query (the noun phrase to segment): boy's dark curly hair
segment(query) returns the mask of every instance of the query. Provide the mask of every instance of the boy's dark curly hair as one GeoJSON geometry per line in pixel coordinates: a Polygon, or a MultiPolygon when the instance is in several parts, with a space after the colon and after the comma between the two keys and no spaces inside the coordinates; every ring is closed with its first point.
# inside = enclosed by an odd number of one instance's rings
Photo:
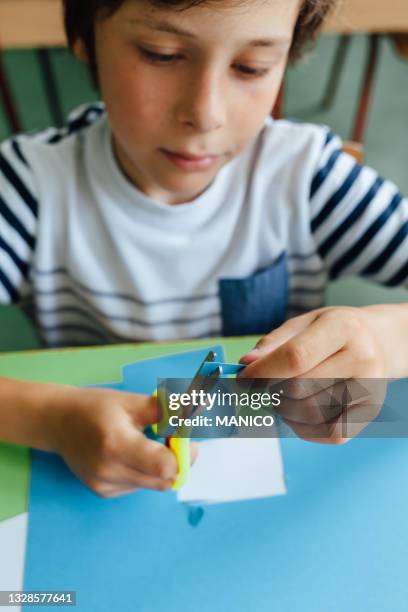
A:
{"type": "MultiPolygon", "coordinates": [[[[116,12],[125,0],[63,0],[64,8],[64,19],[66,32],[69,44],[71,48],[78,39],[82,40],[89,57],[92,71],[96,73],[94,42],[94,25],[97,13],[108,17],[116,12]]],[[[314,40],[327,13],[337,0],[303,0],[295,27],[292,43],[288,59],[293,62],[300,58],[307,42],[314,40]]],[[[202,4],[208,0],[150,0],[151,4],[158,8],[173,8],[180,11],[202,4]]],[[[209,0],[214,3],[218,0],[209,0]]]]}

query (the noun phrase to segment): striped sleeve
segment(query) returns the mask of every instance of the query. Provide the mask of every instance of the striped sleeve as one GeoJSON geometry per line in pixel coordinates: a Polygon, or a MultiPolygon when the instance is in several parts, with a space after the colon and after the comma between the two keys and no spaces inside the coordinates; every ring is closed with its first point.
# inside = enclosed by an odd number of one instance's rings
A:
{"type": "Polygon", "coordinates": [[[38,214],[38,203],[35,192],[35,184],[32,171],[23,150],[22,142],[25,137],[15,137],[0,145],[0,303],[17,303],[30,292],[30,287],[28,282],[30,266],[35,246],[35,239],[38,214]]]}
{"type": "Polygon", "coordinates": [[[310,195],[311,229],[318,251],[330,274],[330,278],[335,279],[345,275],[360,275],[372,281],[388,286],[408,285],[408,199],[403,197],[396,186],[391,182],[383,179],[371,168],[358,164],[353,157],[343,151],[341,139],[329,132],[324,145],[318,168],[312,180],[310,195]]]}

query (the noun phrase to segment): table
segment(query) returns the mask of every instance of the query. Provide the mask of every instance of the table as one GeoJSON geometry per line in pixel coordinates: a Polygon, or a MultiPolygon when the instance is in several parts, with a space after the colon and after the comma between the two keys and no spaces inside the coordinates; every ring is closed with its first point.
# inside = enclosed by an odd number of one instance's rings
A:
{"type": "MultiPolygon", "coordinates": [[[[268,500],[210,507],[206,519],[216,535],[225,539],[221,557],[212,556],[209,542],[197,531],[197,543],[193,537],[188,544],[194,560],[206,559],[203,568],[198,562],[196,580],[192,571],[192,559],[181,550],[177,560],[185,559],[186,567],[179,564],[172,569],[175,580],[180,579],[179,594],[185,609],[200,612],[211,609],[227,612],[245,612],[249,609],[268,612],[273,609],[283,612],[324,610],[328,612],[379,612],[403,609],[408,597],[406,570],[408,491],[406,485],[408,474],[408,441],[403,438],[384,440],[354,440],[345,446],[331,447],[306,443],[296,439],[281,440],[289,495],[268,500]],[[183,576],[190,579],[184,584],[183,576]]],[[[0,355],[0,376],[13,376],[21,379],[82,384],[119,380],[120,365],[133,360],[166,354],[175,346],[157,344],[6,354],[0,355]]],[[[253,338],[221,340],[231,362],[253,345],[253,338]]],[[[219,338],[178,344],[181,351],[219,343],[219,338]]],[[[0,454],[1,470],[15,467],[10,448],[7,455],[0,454]]],[[[168,595],[166,610],[180,610],[180,602],[168,595]]],[[[405,404],[408,393],[408,381],[401,381],[400,400],[405,404]]],[[[24,512],[26,506],[21,495],[13,511],[24,512]]],[[[142,590],[140,609],[156,612],[155,606],[147,608],[142,590]]],[[[147,591],[151,593],[158,585],[153,584],[147,591]]],[[[18,452],[14,460],[22,462],[18,452]]]]}

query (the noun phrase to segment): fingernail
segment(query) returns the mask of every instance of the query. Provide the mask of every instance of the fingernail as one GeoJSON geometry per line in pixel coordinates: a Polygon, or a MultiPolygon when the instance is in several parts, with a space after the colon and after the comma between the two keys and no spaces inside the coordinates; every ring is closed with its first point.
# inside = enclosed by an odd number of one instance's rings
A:
{"type": "Polygon", "coordinates": [[[173,456],[172,460],[163,465],[160,471],[160,477],[164,480],[172,480],[176,478],[177,476],[177,466],[175,458],[173,456]]]}
{"type": "Polygon", "coordinates": [[[172,481],[177,478],[177,470],[173,470],[172,468],[167,467],[163,469],[162,468],[160,476],[163,480],[167,480],[172,481]]]}
{"type": "Polygon", "coordinates": [[[261,352],[259,348],[254,348],[246,354],[241,357],[239,361],[239,363],[246,365],[248,363],[253,360],[254,360],[259,357],[260,353],[261,352]]]}

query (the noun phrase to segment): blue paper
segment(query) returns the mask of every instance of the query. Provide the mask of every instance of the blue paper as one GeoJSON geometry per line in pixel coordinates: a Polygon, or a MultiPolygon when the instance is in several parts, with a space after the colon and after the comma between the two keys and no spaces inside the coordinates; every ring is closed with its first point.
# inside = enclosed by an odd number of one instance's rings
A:
{"type": "MultiPolygon", "coordinates": [[[[404,439],[357,439],[344,446],[334,447],[307,443],[296,439],[284,439],[282,445],[290,495],[254,501],[209,506],[195,528],[188,520],[187,508],[176,502],[174,493],[139,492],[119,499],[105,500],[96,497],[72,475],[61,460],[50,454],[34,452],[24,590],[76,590],[78,612],[179,612],[185,610],[189,612],[272,612],[316,611],[345,612],[404,610],[408,599],[406,571],[408,496],[408,441],[404,439]]],[[[408,394],[407,380],[393,385],[393,399],[405,407],[408,394]]],[[[146,376],[144,384],[152,389],[155,377],[141,366],[146,376]]]]}
{"type": "Polygon", "coordinates": [[[131,392],[150,394],[158,387],[159,379],[172,378],[189,379],[193,378],[202,362],[203,362],[209,351],[214,351],[219,359],[224,360],[224,348],[220,345],[215,345],[202,350],[183,352],[170,356],[166,356],[159,358],[146,360],[125,366],[123,369],[123,390],[131,392]]]}

